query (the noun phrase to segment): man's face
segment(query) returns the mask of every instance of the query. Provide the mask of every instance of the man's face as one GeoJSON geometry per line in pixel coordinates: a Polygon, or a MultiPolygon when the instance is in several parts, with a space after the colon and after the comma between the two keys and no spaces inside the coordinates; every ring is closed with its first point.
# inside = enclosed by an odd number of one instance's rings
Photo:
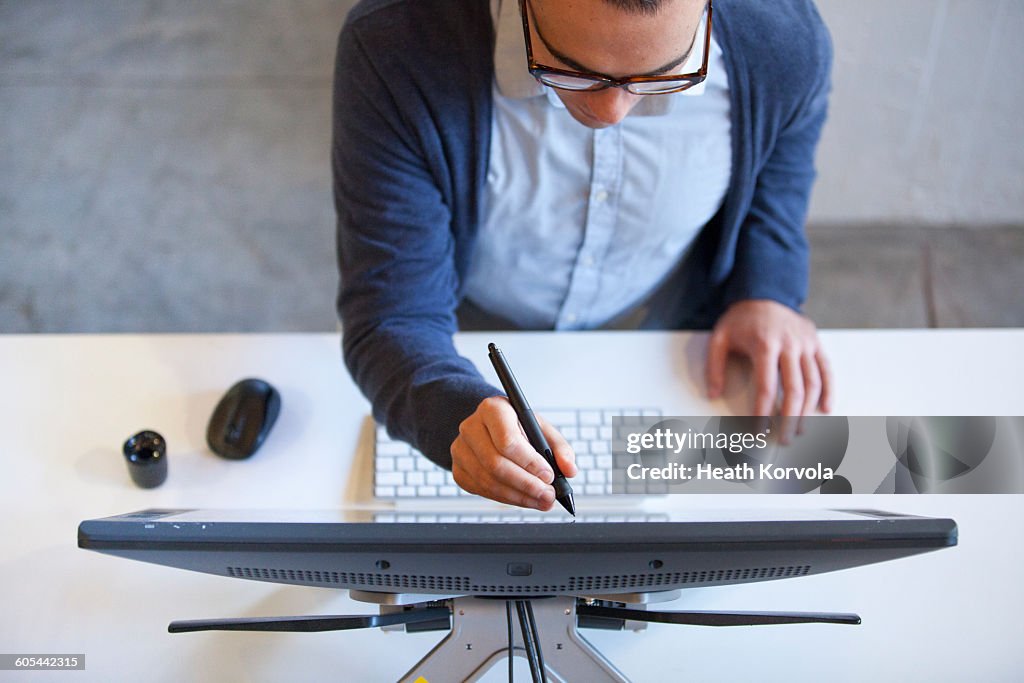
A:
{"type": "MultiPolygon", "coordinates": [[[[593,72],[614,78],[665,73],[680,73],[691,50],[703,49],[694,38],[705,6],[704,0],[665,0],[655,15],[624,11],[603,0],[530,0],[528,11],[532,11],[530,22],[535,60],[539,63],[572,70],[593,72]]],[[[644,96],[632,94],[622,88],[608,88],[600,91],[577,91],[555,90],[571,115],[582,124],[591,128],[603,128],[620,122],[644,96]]]]}

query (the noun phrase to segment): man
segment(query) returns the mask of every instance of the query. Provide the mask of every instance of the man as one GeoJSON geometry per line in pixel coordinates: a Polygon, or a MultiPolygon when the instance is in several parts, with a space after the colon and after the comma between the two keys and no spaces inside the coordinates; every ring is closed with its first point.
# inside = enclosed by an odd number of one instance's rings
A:
{"type": "MultiPolygon", "coordinates": [[[[458,319],[470,326],[554,329],[621,327],[713,328],[706,365],[709,396],[721,395],[726,357],[734,352],[751,358],[758,414],[771,414],[781,389],[781,414],[798,415],[829,409],[831,379],[813,324],[798,312],[806,293],[808,264],[803,225],[814,174],[813,157],[826,112],[832,49],[827,32],[809,0],[576,0],[365,0],[351,12],[340,37],[335,77],[333,154],[345,361],[387,429],[451,470],[462,488],[499,501],[546,510],[553,504],[552,471],[525,439],[508,402],[452,346],[458,319]]],[[[566,476],[576,473],[571,448],[543,419],[542,426],[566,476]]]]}

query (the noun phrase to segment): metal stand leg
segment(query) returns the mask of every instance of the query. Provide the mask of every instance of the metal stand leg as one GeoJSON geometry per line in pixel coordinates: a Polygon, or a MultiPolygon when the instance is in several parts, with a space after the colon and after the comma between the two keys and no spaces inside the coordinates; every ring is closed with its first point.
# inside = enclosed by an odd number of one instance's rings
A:
{"type": "MultiPolygon", "coordinates": [[[[505,600],[460,597],[452,599],[452,628],[450,633],[400,680],[404,683],[414,683],[421,679],[431,682],[476,681],[493,666],[507,657],[507,629],[505,600]]],[[[590,683],[629,683],[627,678],[581,636],[577,629],[576,599],[572,597],[531,599],[544,658],[546,676],[553,682],[586,681],[590,683]]],[[[514,630],[514,656],[524,656],[523,637],[516,626],[514,630]]]]}

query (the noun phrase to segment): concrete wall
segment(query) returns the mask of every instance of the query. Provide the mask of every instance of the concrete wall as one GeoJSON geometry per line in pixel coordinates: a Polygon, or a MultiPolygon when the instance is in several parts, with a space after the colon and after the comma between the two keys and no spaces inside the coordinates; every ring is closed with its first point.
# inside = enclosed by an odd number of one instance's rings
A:
{"type": "Polygon", "coordinates": [[[818,159],[820,178],[812,204],[812,223],[866,223],[946,225],[1024,224],[1024,3],[1020,0],[816,0],[832,32],[836,55],[832,107],[818,159]]]}
{"type": "MultiPolygon", "coordinates": [[[[833,36],[836,54],[832,108],[819,155],[820,179],[811,205],[812,224],[1024,225],[1024,4],[1024,0],[816,0],[833,36]]],[[[80,2],[62,1],[0,4],[0,85],[33,88],[52,82],[124,87],[160,80],[205,84],[230,91],[238,78],[255,78],[262,84],[293,87],[329,86],[336,32],[352,0],[309,0],[272,3],[80,2]]],[[[316,131],[316,163],[327,163],[329,91],[320,90],[313,105],[322,124],[316,131]]],[[[5,132],[27,124],[20,122],[0,129],[5,132]]],[[[0,112],[13,113],[0,100],[0,112]]],[[[265,114],[248,106],[255,118],[265,114]]],[[[309,156],[304,145],[296,154],[309,156]]]]}

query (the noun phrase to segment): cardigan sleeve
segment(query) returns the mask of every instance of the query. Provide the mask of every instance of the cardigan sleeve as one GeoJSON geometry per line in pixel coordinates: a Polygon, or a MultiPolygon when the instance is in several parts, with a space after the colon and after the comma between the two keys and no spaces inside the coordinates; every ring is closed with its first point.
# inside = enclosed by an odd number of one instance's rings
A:
{"type": "MultiPolygon", "coordinates": [[[[804,229],[812,186],[816,176],[814,161],[815,151],[826,119],[831,81],[832,46],[824,25],[820,24],[812,48],[804,53],[802,62],[788,64],[786,68],[813,74],[813,78],[800,80],[803,91],[782,121],[764,160],[756,175],[750,206],[737,237],[734,267],[725,285],[724,307],[744,299],[772,299],[798,311],[806,299],[809,274],[809,251],[804,229]]],[[[784,77],[775,86],[781,90],[786,87],[784,77]]]]}
{"type": "Polygon", "coordinates": [[[337,216],[337,248],[341,283],[338,299],[344,360],[354,380],[372,404],[373,415],[393,436],[406,440],[439,465],[451,468],[450,444],[457,435],[459,423],[474,411],[483,398],[501,393],[485,381],[470,361],[459,356],[453,344],[458,284],[447,186],[436,153],[430,159],[429,116],[426,106],[419,109],[407,83],[390,77],[389,44],[369,46],[357,22],[349,21],[339,37],[334,84],[332,162],[334,199],[337,216]]]}

